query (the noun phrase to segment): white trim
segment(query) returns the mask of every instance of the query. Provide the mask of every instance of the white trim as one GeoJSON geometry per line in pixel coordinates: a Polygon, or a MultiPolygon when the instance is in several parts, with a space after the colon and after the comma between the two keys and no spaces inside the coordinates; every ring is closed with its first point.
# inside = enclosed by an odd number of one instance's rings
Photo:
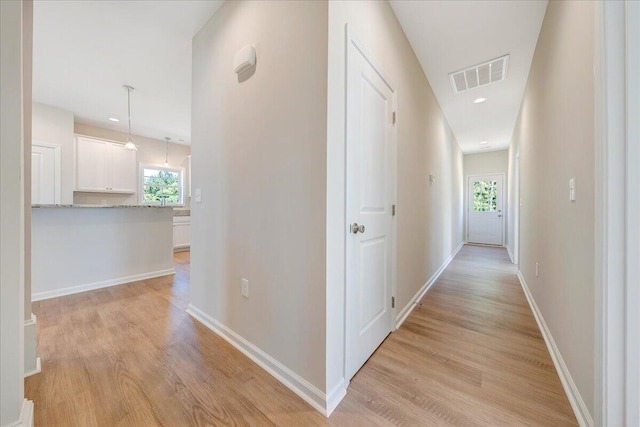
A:
{"type": "Polygon", "coordinates": [[[590,427],[594,426],[594,421],[589,412],[575,384],[547,325],[531,293],[525,280],[519,270],[517,275],[521,285],[547,347],[565,392],[573,410],[578,422],[581,427],[590,427]]]}
{"type": "Polygon", "coordinates": [[[139,281],[167,275],[175,274],[175,269],[171,268],[149,272],[112,279],[87,284],[68,287],[50,291],[39,292],[32,294],[32,301],[38,301],[63,296],[69,295],[92,290],[119,285],[127,283],[139,281]]]}
{"type": "Polygon", "coordinates": [[[629,414],[628,405],[638,406],[638,402],[630,402],[627,393],[629,383],[626,348],[632,335],[627,328],[626,303],[632,285],[636,285],[627,276],[629,263],[635,262],[627,251],[628,228],[627,223],[630,177],[627,171],[627,149],[631,148],[627,141],[629,128],[626,118],[627,112],[628,78],[626,65],[627,55],[627,6],[626,2],[596,1],[595,6],[595,50],[594,54],[595,86],[595,104],[594,113],[595,135],[595,261],[594,265],[595,291],[595,418],[597,425],[634,425],[626,418],[629,414]]]}
{"type": "Polygon", "coordinates": [[[54,199],[54,203],[59,204],[61,203],[61,145],[59,144],[50,143],[37,141],[33,140],[32,143],[32,149],[33,151],[33,146],[37,146],[46,148],[50,148],[54,149],[54,192],[55,190],[54,199]]]}
{"type": "MultiPolygon", "coordinates": [[[[326,396],[323,392],[275,359],[271,356],[223,324],[192,304],[189,304],[186,312],[216,334],[222,338],[262,368],[318,411],[327,417],[329,413],[326,408],[326,396]]],[[[336,406],[338,402],[334,402],[336,406]]]]}
{"type": "Polygon", "coordinates": [[[19,420],[9,425],[8,427],[34,427],[34,404],[32,400],[24,399],[21,409],[20,416],[19,420]]]}
{"type": "Polygon", "coordinates": [[[36,366],[34,370],[30,371],[24,373],[24,377],[26,378],[33,375],[37,374],[41,372],[41,359],[40,357],[36,357],[36,366]]]}
{"type": "Polygon", "coordinates": [[[640,59],[640,3],[633,1],[627,1],[626,18],[627,31],[626,38],[626,68],[627,88],[626,99],[627,103],[626,120],[627,125],[626,148],[627,173],[626,180],[626,228],[627,234],[626,239],[626,312],[627,316],[626,321],[626,409],[625,420],[628,425],[640,425],[640,336],[637,332],[640,328],[640,265],[636,260],[640,260],[640,199],[640,172],[638,168],[640,161],[640,124],[637,119],[640,115],[640,59]]]}
{"type": "Polygon", "coordinates": [[[440,267],[422,287],[418,291],[405,307],[399,313],[396,318],[396,329],[398,329],[410,314],[418,303],[424,296],[426,293],[435,282],[465,244],[465,240],[460,244],[445,261],[440,267]]]}
{"type": "Polygon", "coordinates": [[[35,314],[31,313],[30,318],[24,321],[24,335],[25,339],[24,346],[24,370],[25,368],[24,378],[41,372],[40,358],[37,355],[37,318],[35,314]],[[30,367],[34,367],[32,369],[28,370],[30,367]]]}
{"type": "Polygon", "coordinates": [[[506,249],[512,264],[516,264],[514,257],[510,248],[509,245],[506,245],[505,247],[506,249]]]}
{"type": "Polygon", "coordinates": [[[348,383],[342,377],[338,384],[330,391],[326,395],[326,416],[329,417],[339,404],[346,395],[347,393],[348,383]]]}

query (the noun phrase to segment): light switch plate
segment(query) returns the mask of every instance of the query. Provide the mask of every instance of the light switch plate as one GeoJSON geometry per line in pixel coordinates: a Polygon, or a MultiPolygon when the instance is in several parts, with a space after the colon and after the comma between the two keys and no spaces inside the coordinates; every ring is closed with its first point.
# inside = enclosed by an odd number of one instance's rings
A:
{"type": "Polygon", "coordinates": [[[242,295],[243,297],[248,299],[249,297],[249,281],[246,279],[242,278],[241,287],[242,285],[242,295]]]}
{"type": "Polygon", "coordinates": [[[575,178],[571,178],[569,181],[569,199],[570,201],[574,201],[576,200],[575,185],[575,178]]]}
{"type": "Polygon", "coordinates": [[[197,203],[201,203],[202,199],[201,189],[200,188],[196,188],[194,191],[195,197],[195,202],[197,203]]]}

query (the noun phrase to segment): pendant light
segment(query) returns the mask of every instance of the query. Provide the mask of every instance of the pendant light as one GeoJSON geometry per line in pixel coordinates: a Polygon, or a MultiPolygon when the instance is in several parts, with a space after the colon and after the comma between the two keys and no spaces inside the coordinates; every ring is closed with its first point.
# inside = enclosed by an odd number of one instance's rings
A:
{"type": "Polygon", "coordinates": [[[127,141],[125,148],[129,150],[137,151],[137,147],[134,142],[131,132],[131,120],[130,97],[131,91],[135,91],[135,88],[127,85],[122,86],[127,90],[128,108],[128,127],[129,131],[127,141]]]}
{"type": "Polygon", "coordinates": [[[166,151],[165,158],[164,167],[168,167],[169,166],[168,159],[168,155],[169,143],[171,139],[170,137],[165,137],[166,142],[167,140],[166,147],[166,151]]]}

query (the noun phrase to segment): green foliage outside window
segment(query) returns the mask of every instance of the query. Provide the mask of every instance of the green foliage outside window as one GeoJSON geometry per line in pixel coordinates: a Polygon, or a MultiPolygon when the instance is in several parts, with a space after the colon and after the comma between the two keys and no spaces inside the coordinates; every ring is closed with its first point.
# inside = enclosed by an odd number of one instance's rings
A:
{"type": "Polygon", "coordinates": [[[497,209],[497,181],[474,181],[474,211],[479,212],[495,212],[497,209]]]}
{"type": "Polygon", "coordinates": [[[164,198],[166,204],[178,204],[182,203],[181,196],[180,179],[179,172],[169,170],[145,168],[143,172],[143,199],[144,203],[149,203],[153,204],[157,203],[161,204],[164,198]]]}

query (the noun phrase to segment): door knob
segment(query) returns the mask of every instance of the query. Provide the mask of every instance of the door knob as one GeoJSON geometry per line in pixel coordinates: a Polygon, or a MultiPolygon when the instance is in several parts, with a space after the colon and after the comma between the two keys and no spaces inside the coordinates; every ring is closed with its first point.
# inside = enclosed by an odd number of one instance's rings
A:
{"type": "Polygon", "coordinates": [[[352,224],[351,229],[352,233],[357,234],[358,232],[363,233],[365,232],[365,226],[363,225],[358,225],[357,223],[353,223],[355,224],[352,224]]]}
{"type": "Polygon", "coordinates": [[[502,217],[502,215],[498,215],[498,217],[502,217]]]}

